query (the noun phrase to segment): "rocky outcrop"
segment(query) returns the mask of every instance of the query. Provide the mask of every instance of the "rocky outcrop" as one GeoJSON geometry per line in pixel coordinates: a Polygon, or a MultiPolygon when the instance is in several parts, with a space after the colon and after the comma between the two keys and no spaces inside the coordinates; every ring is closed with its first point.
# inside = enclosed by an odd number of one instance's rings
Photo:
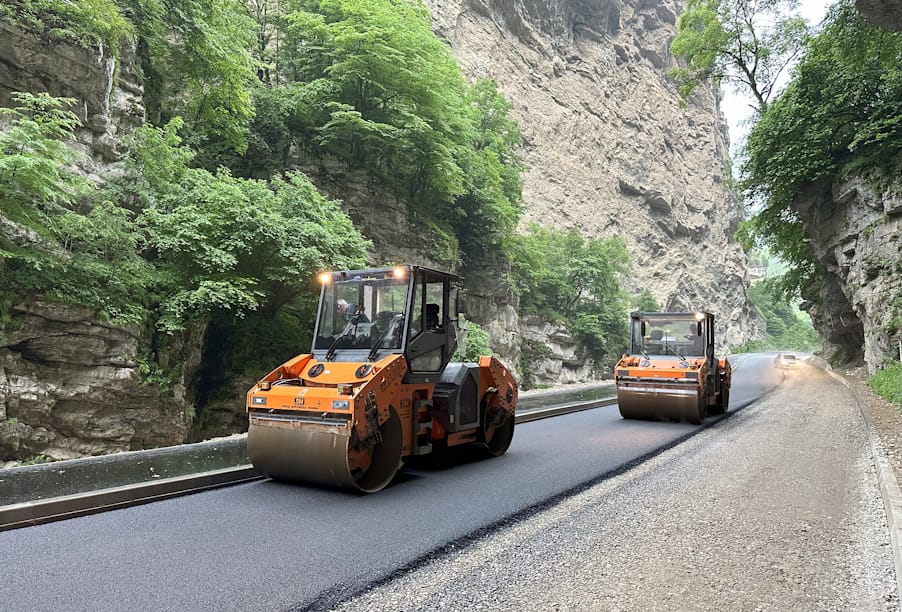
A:
{"type": "MultiPolygon", "coordinates": [[[[38,301],[15,306],[0,338],[0,462],[39,456],[59,459],[183,443],[193,408],[187,387],[199,357],[198,337],[162,352],[165,365],[183,376],[169,388],[143,383],[141,357],[151,351],[139,330],[102,323],[84,308],[38,301]]],[[[85,175],[99,183],[110,171],[110,164],[120,159],[124,150],[120,137],[144,122],[143,88],[135,67],[134,49],[126,45],[115,54],[101,47],[85,48],[0,23],[0,106],[14,106],[13,92],[45,93],[78,99],[72,109],[82,122],[71,145],[82,154],[76,164],[85,175]]],[[[0,233],[15,244],[47,246],[38,235],[0,215],[0,233]]]]}
{"type": "Polygon", "coordinates": [[[575,228],[587,237],[623,236],[632,255],[632,267],[623,273],[630,291],[637,293],[646,287],[665,309],[709,309],[718,316],[718,335],[723,345],[738,346],[756,332],[757,321],[746,298],[748,282],[745,256],[732,237],[741,214],[723,184],[729,173],[725,126],[713,88],[702,90],[683,107],[667,72],[677,64],[669,52],[680,7],[673,1],[653,2],[641,0],[541,3],[530,0],[427,0],[437,32],[449,41],[469,77],[492,77],[513,105],[512,114],[520,124],[525,144],[522,153],[529,168],[523,179],[524,221],[566,229],[575,228]]]}
{"type": "Polygon", "coordinates": [[[562,326],[549,323],[538,317],[528,316],[522,319],[520,326],[524,348],[528,358],[528,370],[531,378],[530,382],[532,387],[539,387],[549,385],[578,383],[599,378],[603,376],[594,360],[586,356],[579,342],[562,326]]]}
{"type": "Polygon", "coordinates": [[[120,136],[143,123],[145,114],[142,83],[135,70],[134,48],[125,44],[116,57],[107,49],[101,47],[89,48],[68,44],[59,40],[49,40],[37,34],[0,22],[0,106],[13,106],[10,95],[14,92],[47,93],[56,96],[77,98],[78,102],[71,110],[77,114],[83,125],[76,132],[76,146],[86,155],[82,163],[88,174],[102,173],[103,164],[118,160],[123,152],[120,136]]]}
{"type": "Polygon", "coordinates": [[[898,31],[902,30],[902,0],[856,0],[855,3],[857,9],[867,20],[878,26],[891,31],[898,31]]]}
{"type": "Polygon", "coordinates": [[[0,341],[0,462],[39,456],[62,459],[120,451],[159,447],[183,442],[190,421],[188,415],[192,408],[185,382],[191,378],[191,365],[198,364],[198,345],[186,344],[168,354],[183,363],[185,376],[167,388],[143,382],[141,358],[149,349],[142,341],[139,331],[98,322],[90,310],[65,305],[36,301],[18,305],[12,309],[12,319],[0,341]]]}
{"type": "Polygon", "coordinates": [[[844,179],[824,179],[814,185],[797,201],[796,205],[824,280],[816,296],[810,296],[806,305],[819,332],[828,342],[828,354],[846,362],[863,357],[871,373],[895,352],[889,338],[902,329],[902,186],[876,188],[873,183],[859,176],[844,179]]]}

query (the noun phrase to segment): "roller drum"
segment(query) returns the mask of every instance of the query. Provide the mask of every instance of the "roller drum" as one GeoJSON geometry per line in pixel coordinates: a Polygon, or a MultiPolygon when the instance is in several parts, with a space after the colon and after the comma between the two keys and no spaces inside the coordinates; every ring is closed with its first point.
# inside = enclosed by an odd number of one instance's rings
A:
{"type": "Polygon", "coordinates": [[[383,439],[372,449],[370,466],[362,473],[352,473],[349,458],[351,438],[348,433],[338,428],[309,423],[269,423],[251,419],[247,441],[248,456],[256,469],[264,475],[274,479],[351,489],[367,493],[379,491],[391,481],[400,466],[403,440],[400,420],[392,409],[390,418],[379,428],[383,439]]]}
{"type": "Polygon", "coordinates": [[[633,387],[623,387],[617,389],[618,407],[623,418],[632,419],[686,421],[698,424],[704,419],[704,405],[700,387],[689,387],[682,389],[665,388],[646,385],[633,387]]]}

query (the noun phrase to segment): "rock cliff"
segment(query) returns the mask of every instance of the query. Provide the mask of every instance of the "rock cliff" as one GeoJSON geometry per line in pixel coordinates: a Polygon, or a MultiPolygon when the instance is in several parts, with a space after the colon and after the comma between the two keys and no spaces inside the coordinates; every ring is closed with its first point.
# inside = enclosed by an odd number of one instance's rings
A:
{"type": "Polygon", "coordinates": [[[82,127],[76,131],[77,142],[72,144],[86,155],[82,163],[89,175],[95,172],[103,173],[103,164],[118,160],[122,153],[121,135],[126,134],[144,122],[143,86],[140,78],[134,69],[134,49],[124,45],[115,58],[108,50],[99,47],[90,49],[56,40],[50,43],[39,35],[0,22],[0,106],[11,106],[11,93],[16,92],[46,92],[52,95],[75,98],[79,102],[72,109],[82,122],[82,127]]]}
{"type": "MultiPolygon", "coordinates": [[[[683,107],[665,73],[676,64],[668,52],[679,8],[673,1],[625,0],[542,2],[530,0],[428,0],[437,32],[449,40],[470,77],[491,76],[510,100],[525,137],[523,155],[530,167],[524,179],[525,224],[532,222],[577,229],[586,236],[624,236],[634,261],[624,275],[634,293],[646,287],[666,309],[708,308],[718,314],[720,342],[733,346],[746,340],[754,326],[746,293],[745,258],[731,237],[739,218],[722,181],[729,174],[725,128],[713,90],[702,91],[683,107]]],[[[81,309],[39,302],[17,304],[12,311],[15,326],[0,342],[0,458],[45,455],[55,459],[182,442],[190,426],[192,380],[202,354],[203,332],[159,355],[181,373],[170,390],[142,383],[140,358],[150,347],[139,332],[99,323],[81,309]]],[[[143,90],[128,48],[117,54],[53,43],[0,24],[0,104],[8,104],[13,91],[41,91],[78,98],[83,128],[78,133],[86,173],[102,176],[106,164],[121,157],[120,136],[144,121],[143,90]]],[[[518,316],[515,300],[504,280],[509,274],[498,262],[480,261],[462,271],[468,280],[465,310],[490,333],[495,349],[515,364],[524,341],[546,347],[534,370],[538,383],[575,381],[598,375],[594,364],[584,359],[566,331],[518,316]]],[[[324,163],[310,175],[329,196],[342,198],[352,219],[374,243],[374,263],[409,259],[439,265],[450,251],[440,238],[412,230],[403,206],[387,204],[376,184],[324,163]]],[[[0,222],[0,231],[15,234],[18,229],[0,222]]]]}
{"type": "MultiPolygon", "coordinates": [[[[184,368],[185,376],[169,388],[143,383],[144,377],[140,375],[140,356],[148,349],[138,329],[128,329],[98,322],[91,311],[71,306],[35,301],[18,305],[12,311],[14,323],[0,339],[0,463],[43,456],[55,460],[120,451],[150,448],[183,443],[190,421],[186,382],[192,376],[191,367],[184,368]]],[[[186,345],[185,363],[197,363],[199,351],[186,345]]]]}
{"type": "MultiPolygon", "coordinates": [[[[872,374],[888,358],[894,358],[898,349],[891,344],[890,337],[902,333],[902,186],[898,178],[850,176],[841,178],[830,177],[817,181],[795,202],[824,280],[816,293],[808,296],[805,306],[825,343],[826,357],[846,361],[863,359],[872,374]]],[[[889,31],[902,31],[902,1],[856,0],[856,7],[867,20],[889,31]]]]}
{"type": "MultiPolygon", "coordinates": [[[[748,278],[745,256],[732,237],[740,217],[723,181],[730,175],[725,126],[714,89],[702,90],[683,107],[667,72],[677,65],[669,50],[681,6],[672,1],[620,0],[541,2],[531,0],[428,0],[437,33],[448,40],[470,77],[492,77],[513,104],[512,113],[519,123],[526,143],[522,153],[529,168],[524,177],[525,225],[532,222],[564,229],[577,228],[585,237],[623,236],[630,250],[633,264],[625,276],[630,290],[637,293],[645,287],[668,310],[708,308],[719,317],[718,334],[723,345],[736,346],[761,331],[747,299],[748,278]]],[[[558,355],[561,364],[574,362],[566,351],[558,355]]]]}
{"type": "Polygon", "coordinates": [[[855,0],[856,7],[863,16],[874,24],[889,30],[896,31],[902,30],[902,0],[855,0]]]}
{"type": "Polygon", "coordinates": [[[818,331],[826,341],[827,357],[854,361],[863,357],[872,372],[894,353],[889,336],[902,328],[902,190],[897,186],[884,190],[875,190],[871,183],[858,176],[843,179],[825,179],[812,186],[796,204],[824,279],[817,296],[810,296],[806,306],[818,331]]]}

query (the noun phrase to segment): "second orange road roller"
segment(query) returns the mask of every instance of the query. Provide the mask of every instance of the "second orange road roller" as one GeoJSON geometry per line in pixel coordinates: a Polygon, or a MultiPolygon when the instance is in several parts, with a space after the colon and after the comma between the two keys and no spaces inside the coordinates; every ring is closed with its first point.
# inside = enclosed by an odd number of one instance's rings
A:
{"type": "Polygon", "coordinates": [[[632,312],[630,316],[630,350],[617,364],[614,369],[617,397],[620,413],[624,418],[686,421],[699,424],[709,415],[723,413],[728,409],[732,370],[729,360],[715,357],[714,338],[714,316],[707,312],[632,312]]]}
{"type": "Polygon", "coordinates": [[[513,438],[518,389],[514,376],[498,359],[482,356],[477,363],[451,362],[458,343],[458,298],[462,280],[459,276],[419,266],[406,266],[324,273],[312,349],[278,366],[247,392],[246,405],[249,418],[248,455],[257,470],[272,478],[372,492],[385,488],[407,458],[465,445],[480,445],[490,457],[505,454],[513,438]]]}

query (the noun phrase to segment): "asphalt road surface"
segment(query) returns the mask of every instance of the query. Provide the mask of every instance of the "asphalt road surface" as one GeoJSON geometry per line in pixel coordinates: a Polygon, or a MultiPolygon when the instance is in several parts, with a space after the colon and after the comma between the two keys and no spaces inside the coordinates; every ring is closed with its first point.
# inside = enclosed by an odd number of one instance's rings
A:
{"type": "Polygon", "coordinates": [[[615,405],[519,425],[507,455],[490,460],[470,461],[465,457],[450,465],[422,463],[409,469],[387,489],[370,496],[262,481],[112,512],[0,533],[0,557],[5,572],[0,584],[0,610],[20,611],[63,610],[285,610],[326,608],[421,563],[437,551],[462,547],[512,522],[534,514],[579,491],[622,472],[705,429],[724,428],[735,411],[754,402],[780,383],[783,375],[772,368],[772,355],[746,355],[736,358],[728,420],[709,418],[702,426],[622,420],[615,405]]]}
{"type": "Polygon", "coordinates": [[[819,368],[807,367],[789,372],[786,381],[776,391],[727,420],[621,474],[605,480],[538,513],[497,530],[464,548],[445,552],[337,607],[340,612],[383,610],[430,612],[440,609],[503,612],[514,610],[550,610],[647,612],[652,610],[898,612],[899,606],[894,557],[865,422],[852,392],[819,368]]]}

